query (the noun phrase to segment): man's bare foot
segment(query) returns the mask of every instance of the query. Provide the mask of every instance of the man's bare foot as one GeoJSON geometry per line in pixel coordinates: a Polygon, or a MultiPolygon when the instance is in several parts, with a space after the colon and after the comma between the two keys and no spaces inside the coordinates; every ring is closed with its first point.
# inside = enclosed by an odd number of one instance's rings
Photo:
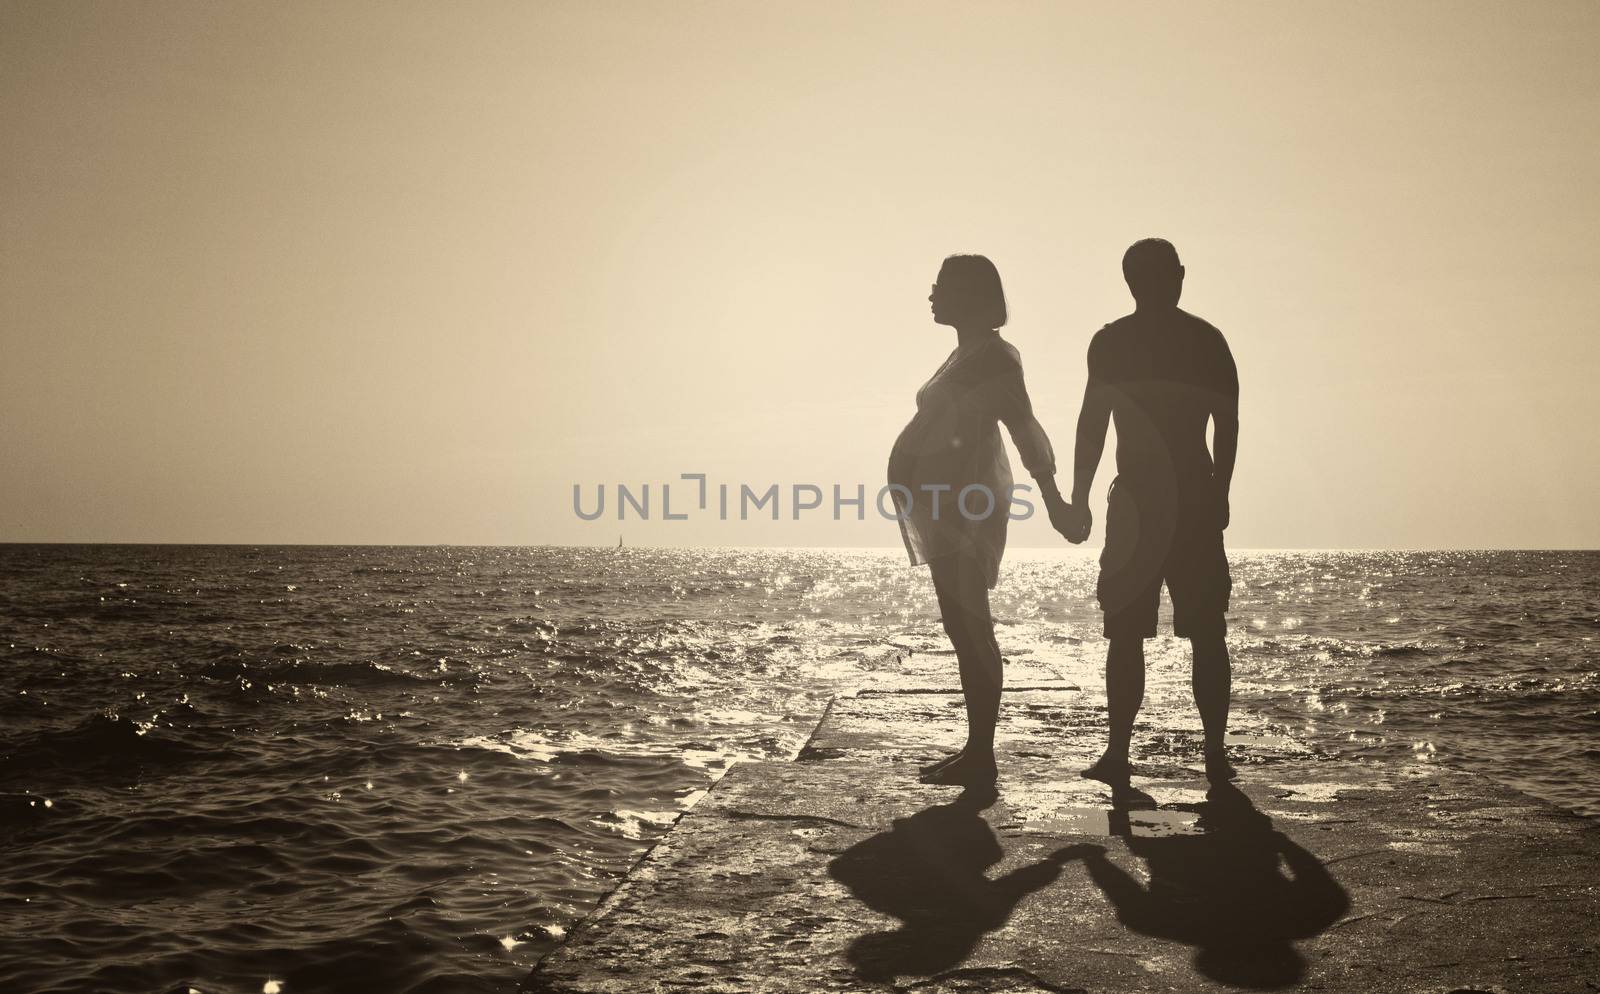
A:
{"type": "Polygon", "coordinates": [[[1080,772],[1083,777],[1103,782],[1115,786],[1128,784],[1131,772],[1130,764],[1125,756],[1116,756],[1108,752],[1089,767],[1080,772]]]}
{"type": "Polygon", "coordinates": [[[1227,758],[1225,752],[1219,750],[1215,751],[1207,750],[1205,757],[1205,771],[1208,782],[1215,784],[1228,782],[1237,778],[1237,772],[1227,758]]]}
{"type": "Polygon", "coordinates": [[[920,777],[922,783],[969,786],[993,784],[997,777],[997,765],[993,753],[984,754],[963,752],[959,756],[920,777]]]}

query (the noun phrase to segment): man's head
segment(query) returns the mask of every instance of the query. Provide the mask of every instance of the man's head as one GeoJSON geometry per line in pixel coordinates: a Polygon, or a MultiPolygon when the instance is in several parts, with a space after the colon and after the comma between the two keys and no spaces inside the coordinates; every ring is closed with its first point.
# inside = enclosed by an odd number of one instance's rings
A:
{"type": "Polygon", "coordinates": [[[1179,301],[1185,272],[1174,246],[1164,239],[1148,238],[1135,242],[1126,252],[1122,261],[1123,274],[1133,296],[1141,307],[1175,307],[1179,301]]]}

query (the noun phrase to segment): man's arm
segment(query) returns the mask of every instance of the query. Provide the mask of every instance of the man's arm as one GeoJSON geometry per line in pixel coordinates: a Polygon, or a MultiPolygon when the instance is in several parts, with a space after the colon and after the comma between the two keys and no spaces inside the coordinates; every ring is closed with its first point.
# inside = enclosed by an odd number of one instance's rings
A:
{"type": "Polygon", "coordinates": [[[1239,424],[1238,411],[1239,388],[1235,363],[1224,341],[1223,347],[1223,381],[1218,403],[1212,410],[1213,428],[1213,476],[1219,487],[1221,528],[1226,529],[1230,518],[1229,493],[1236,460],[1239,424]]]}
{"type": "Polygon", "coordinates": [[[1236,404],[1230,411],[1214,413],[1213,439],[1214,459],[1214,478],[1219,486],[1219,493],[1222,503],[1222,528],[1227,528],[1229,515],[1228,504],[1230,487],[1236,458],[1239,423],[1236,404]]]}
{"type": "Polygon", "coordinates": [[[1112,411],[1110,390],[1098,375],[1094,342],[1089,349],[1088,378],[1076,430],[1073,485],[1070,503],[1062,511],[1064,527],[1058,527],[1066,538],[1075,544],[1084,542],[1091,532],[1093,517],[1088,504],[1089,493],[1104,449],[1106,434],[1112,411]]]}
{"type": "Polygon", "coordinates": [[[1074,480],[1071,498],[1071,504],[1086,506],[1094,478],[1102,456],[1111,413],[1111,404],[1108,390],[1091,376],[1086,388],[1077,424],[1074,463],[1074,480]]]}

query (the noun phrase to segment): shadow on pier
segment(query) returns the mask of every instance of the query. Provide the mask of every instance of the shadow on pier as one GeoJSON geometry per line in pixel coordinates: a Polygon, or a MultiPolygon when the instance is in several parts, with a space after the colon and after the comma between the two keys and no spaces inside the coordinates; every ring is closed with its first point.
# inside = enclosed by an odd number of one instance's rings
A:
{"type": "Polygon", "coordinates": [[[954,803],[931,806],[852,846],[832,861],[828,871],[868,907],[903,921],[898,931],[867,934],[852,942],[847,954],[858,975],[866,980],[886,981],[902,975],[933,975],[963,963],[983,935],[1004,925],[1022,898],[1056,880],[1070,855],[1056,854],[992,880],[985,873],[1002,860],[1005,852],[982,814],[998,797],[994,787],[967,788],[954,803]]]}
{"type": "Polygon", "coordinates": [[[1134,813],[1158,807],[1150,796],[1131,790],[1118,791],[1107,815],[1110,831],[1143,866],[1147,882],[1117,863],[1104,845],[1081,841],[992,880],[985,874],[1005,857],[1003,847],[982,813],[998,799],[992,788],[966,791],[953,803],[931,806],[854,845],[831,861],[829,872],[867,906],[902,922],[897,930],[864,935],[851,944],[846,955],[863,980],[886,981],[901,976],[931,976],[960,966],[985,935],[1002,927],[1027,896],[1055,884],[1068,864],[1079,859],[1124,929],[1140,935],[1196,947],[1195,968],[1210,979],[1238,988],[1269,990],[1291,986],[1303,978],[1307,965],[1293,943],[1319,934],[1343,916],[1350,904],[1348,895],[1318,859],[1281,833],[1235,786],[1214,787],[1201,804],[1169,806],[1197,814],[1192,833],[1153,836],[1140,831],[1134,813]]]}

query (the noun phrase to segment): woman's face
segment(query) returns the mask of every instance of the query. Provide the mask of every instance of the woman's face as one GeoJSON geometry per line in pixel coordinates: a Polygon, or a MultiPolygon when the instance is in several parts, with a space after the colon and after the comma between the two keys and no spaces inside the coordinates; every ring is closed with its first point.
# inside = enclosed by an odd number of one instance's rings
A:
{"type": "Polygon", "coordinates": [[[947,302],[948,292],[941,289],[940,284],[937,280],[932,286],[929,298],[931,313],[936,324],[947,324],[945,317],[943,305],[947,302]]]}

